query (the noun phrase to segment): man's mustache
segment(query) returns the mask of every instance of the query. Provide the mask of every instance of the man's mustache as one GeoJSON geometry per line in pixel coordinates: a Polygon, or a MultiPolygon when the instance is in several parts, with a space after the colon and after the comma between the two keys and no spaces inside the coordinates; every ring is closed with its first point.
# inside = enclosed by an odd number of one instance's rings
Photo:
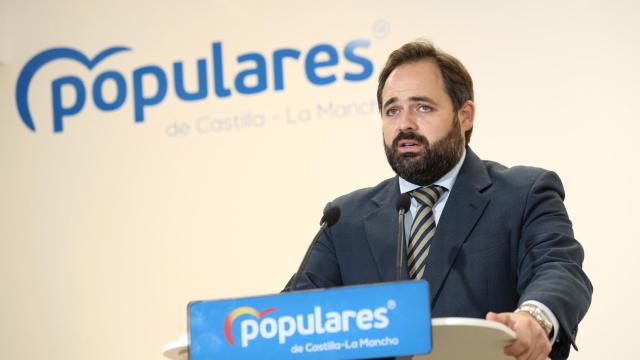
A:
{"type": "Polygon", "coordinates": [[[392,148],[397,149],[398,145],[401,140],[412,140],[418,142],[422,145],[424,145],[428,146],[429,144],[428,139],[424,136],[418,133],[411,131],[403,131],[398,134],[394,139],[392,143],[392,148]]]}

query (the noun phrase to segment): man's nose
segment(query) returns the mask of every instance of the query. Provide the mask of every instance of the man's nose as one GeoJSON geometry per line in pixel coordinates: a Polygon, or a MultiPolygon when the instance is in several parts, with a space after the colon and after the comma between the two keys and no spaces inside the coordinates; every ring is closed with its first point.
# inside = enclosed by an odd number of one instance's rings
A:
{"type": "Polygon", "coordinates": [[[417,123],[415,118],[413,114],[412,113],[408,111],[403,111],[405,112],[402,112],[398,123],[398,127],[400,131],[415,130],[417,130],[417,123]]]}

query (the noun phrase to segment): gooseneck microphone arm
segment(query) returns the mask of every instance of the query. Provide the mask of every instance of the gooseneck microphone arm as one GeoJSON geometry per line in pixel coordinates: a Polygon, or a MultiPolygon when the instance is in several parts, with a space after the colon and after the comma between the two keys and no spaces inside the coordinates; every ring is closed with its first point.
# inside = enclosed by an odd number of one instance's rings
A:
{"type": "Polygon", "coordinates": [[[315,244],[324,230],[333,225],[339,220],[340,216],[340,209],[335,206],[331,206],[331,207],[327,204],[320,222],[321,227],[311,242],[299,267],[295,274],[294,278],[292,279],[291,284],[288,288],[288,290],[295,291],[297,285],[300,277],[309,260],[310,255],[315,244]]]}
{"type": "Polygon", "coordinates": [[[404,193],[399,196],[396,202],[396,208],[398,212],[398,224],[397,247],[396,270],[396,281],[401,280],[402,268],[403,263],[406,256],[404,255],[406,246],[405,245],[405,224],[404,226],[405,213],[409,210],[411,203],[411,197],[408,193],[404,193]]]}

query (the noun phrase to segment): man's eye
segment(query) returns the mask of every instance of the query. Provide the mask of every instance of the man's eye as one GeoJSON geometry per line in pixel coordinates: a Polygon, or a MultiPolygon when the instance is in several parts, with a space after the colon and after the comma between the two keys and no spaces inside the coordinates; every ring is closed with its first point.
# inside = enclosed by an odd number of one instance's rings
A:
{"type": "Polygon", "coordinates": [[[393,116],[398,114],[399,112],[400,111],[396,108],[391,108],[387,110],[386,113],[387,116],[393,116]]]}
{"type": "Polygon", "coordinates": [[[422,104],[418,106],[418,111],[423,112],[429,112],[433,110],[432,107],[431,107],[427,105],[422,104]]]}

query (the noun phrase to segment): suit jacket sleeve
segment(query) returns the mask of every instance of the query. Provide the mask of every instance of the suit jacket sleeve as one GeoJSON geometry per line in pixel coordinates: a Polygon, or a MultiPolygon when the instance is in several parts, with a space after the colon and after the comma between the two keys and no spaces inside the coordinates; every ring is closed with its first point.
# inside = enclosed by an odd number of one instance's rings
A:
{"type": "MultiPolygon", "coordinates": [[[[292,284],[295,274],[288,282],[284,290],[285,291],[320,288],[328,288],[342,285],[340,270],[333,241],[331,234],[331,228],[326,228],[320,235],[317,241],[312,245],[311,252],[307,265],[302,269],[302,273],[297,284],[292,284]]],[[[331,202],[324,209],[331,207],[331,202]]]]}
{"type": "Polygon", "coordinates": [[[523,213],[521,239],[519,247],[518,290],[520,294],[520,303],[526,300],[537,300],[549,307],[559,321],[560,327],[552,358],[567,358],[569,350],[569,342],[575,347],[574,341],[578,324],[585,314],[591,301],[592,285],[582,269],[584,254],[582,247],[574,238],[572,226],[563,203],[564,193],[561,181],[555,173],[546,171],[540,174],[531,186],[523,213]]]}

